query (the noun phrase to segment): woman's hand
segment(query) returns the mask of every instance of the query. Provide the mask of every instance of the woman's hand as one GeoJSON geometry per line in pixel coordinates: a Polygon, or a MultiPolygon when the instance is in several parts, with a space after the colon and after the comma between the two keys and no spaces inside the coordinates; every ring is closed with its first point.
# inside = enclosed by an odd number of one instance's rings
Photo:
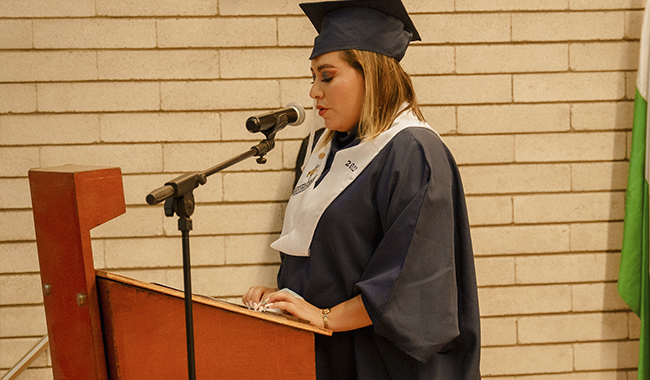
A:
{"type": "Polygon", "coordinates": [[[250,288],[242,298],[242,301],[247,307],[255,309],[254,305],[259,304],[263,302],[263,300],[267,299],[269,295],[279,290],[276,288],[270,288],[263,286],[256,286],[250,288]]]}
{"type": "Polygon", "coordinates": [[[262,300],[268,308],[279,309],[286,313],[290,314],[301,319],[308,321],[313,325],[320,327],[323,327],[323,320],[321,310],[304,300],[305,299],[298,298],[286,291],[277,291],[272,293],[266,298],[262,300]]]}

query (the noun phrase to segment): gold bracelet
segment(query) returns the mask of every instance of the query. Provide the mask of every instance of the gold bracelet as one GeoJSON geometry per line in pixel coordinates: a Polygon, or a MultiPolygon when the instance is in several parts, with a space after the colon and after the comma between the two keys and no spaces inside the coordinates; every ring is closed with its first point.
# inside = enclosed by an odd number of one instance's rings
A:
{"type": "Polygon", "coordinates": [[[328,308],[326,308],[322,310],[321,311],[323,319],[324,328],[327,329],[329,329],[328,324],[328,314],[329,314],[331,310],[328,308]]]}

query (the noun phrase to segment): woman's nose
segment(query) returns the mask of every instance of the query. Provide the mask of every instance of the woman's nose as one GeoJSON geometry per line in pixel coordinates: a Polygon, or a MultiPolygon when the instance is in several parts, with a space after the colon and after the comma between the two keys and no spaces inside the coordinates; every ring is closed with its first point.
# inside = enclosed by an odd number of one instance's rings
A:
{"type": "Polygon", "coordinates": [[[317,99],[322,98],[322,92],[320,88],[317,83],[313,83],[315,84],[312,84],[309,94],[309,96],[313,99],[317,99]]]}

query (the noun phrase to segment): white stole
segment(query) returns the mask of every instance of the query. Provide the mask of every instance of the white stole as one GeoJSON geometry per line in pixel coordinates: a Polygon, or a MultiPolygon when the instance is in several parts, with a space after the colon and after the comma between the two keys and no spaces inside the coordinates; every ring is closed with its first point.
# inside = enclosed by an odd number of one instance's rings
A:
{"type": "Polygon", "coordinates": [[[321,175],[330,151],[331,141],[320,149],[312,153],[295,188],[286,208],[282,233],[278,240],[271,244],[272,248],[294,256],[309,256],[309,247],[316,227],[322,215],[331,202],[354,181],[388,142],[401,131],[409,127],[424,127],[433,130],[428,124],[419,120],[411,111],[404,112],[395,119],[390,128],[376,137],[362,142],[355,146],[338,151],[335,156],[329,171],[317,187],[314,187],[316,180],[321,175]]]}

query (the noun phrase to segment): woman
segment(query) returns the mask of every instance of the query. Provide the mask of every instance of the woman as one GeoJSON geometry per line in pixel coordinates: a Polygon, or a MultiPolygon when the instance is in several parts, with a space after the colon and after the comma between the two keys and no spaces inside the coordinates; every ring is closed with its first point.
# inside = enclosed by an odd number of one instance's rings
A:
{"type": "Polygon", "coordinates": [[[328,130],[320,139],[288,203],[281,237],[271,246],[281,251],[282,263],[278,276],[278,285],[296,293],[263,287],[253,287],[242,297],[245,304],[265,304],[334,331],[332,337],[316,336],[317,379],[442,379],[446,380],[479,379],[479,319],[473,258],[463,192],[458,170],[452,156],[433,129],[423,121],[410,80],[399,64],[411,39],[420,39],[400,1],[380,1],[355,0],[300,4],[319,32],[311,57],[311,69],[314,80],[310,93],[328,130]]]}

